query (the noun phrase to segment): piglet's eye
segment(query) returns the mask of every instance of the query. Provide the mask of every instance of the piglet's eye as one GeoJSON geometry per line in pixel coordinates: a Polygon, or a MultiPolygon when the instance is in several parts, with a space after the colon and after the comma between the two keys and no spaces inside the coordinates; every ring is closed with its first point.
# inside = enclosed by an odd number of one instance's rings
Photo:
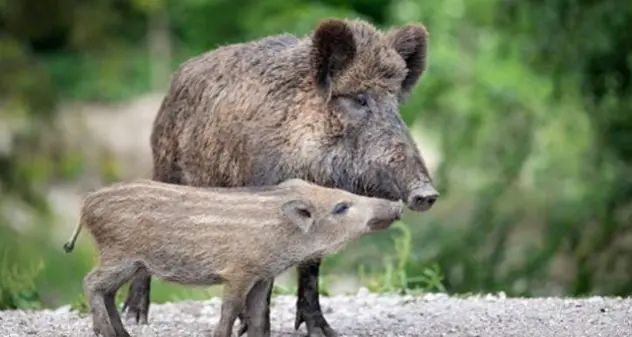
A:
{"type": "Polygon", "coordinates": [[[347,203],[343,202],[336,204],[332,211],[333,214],[337,215],[341,215],[345,213],[349,208],[351,206],[347,203]]]}

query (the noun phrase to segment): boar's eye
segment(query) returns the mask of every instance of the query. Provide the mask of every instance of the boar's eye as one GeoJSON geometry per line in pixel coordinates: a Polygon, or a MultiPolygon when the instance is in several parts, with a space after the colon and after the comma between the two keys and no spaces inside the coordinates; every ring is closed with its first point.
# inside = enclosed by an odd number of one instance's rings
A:
{"type": "Polygon", "coordinates": [[[368,103],[366,95],[362,94],[358,94],[354,99],[356,103],[357,104],[362,107],[364,107],[368,105],[368,103]]]}
{"type": "Polygon", "coordinates": [[[332,212],[334,215],[341,215],[345,213],[350,207],[350,204],[349,204],[345,202],[341,202],[337,204],[336,204],[333,209],[332,212]]]}

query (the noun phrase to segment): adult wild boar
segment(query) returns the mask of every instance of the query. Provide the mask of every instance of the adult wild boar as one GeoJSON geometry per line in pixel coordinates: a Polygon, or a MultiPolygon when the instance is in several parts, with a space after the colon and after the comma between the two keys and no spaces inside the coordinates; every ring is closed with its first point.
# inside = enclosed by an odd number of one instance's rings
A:
{"type": "MultiPolygon", "coordinates": [[[[412,211],[427,211],[439,198],[423,159],[399,113],[399,105],[411,91],[426,68],[428,35],[423,25],[410,24],[382,32],[366,21],[329,19],[320,22],[311,35],[303,38],[283,34],[245,43],[223,46],[184,62],[176,72],[153,125],[151,144],[153,156],[153,179],[165,182],[198,186],[247,186],[276,184],[288,178],[300,178],[323,186],[339,188],[361,195],[404,201],[412,211]]],[[[330,337],[339,335],[323,317],[319,302],[318,279],[321,257],[298,265],[296,329],[305,321],[309,336],[323,335],[330,337]]],[[[150,278],[138,274],[132,282],[124,308],[137,322],[146,323],[149,304],[150,278]]]]}

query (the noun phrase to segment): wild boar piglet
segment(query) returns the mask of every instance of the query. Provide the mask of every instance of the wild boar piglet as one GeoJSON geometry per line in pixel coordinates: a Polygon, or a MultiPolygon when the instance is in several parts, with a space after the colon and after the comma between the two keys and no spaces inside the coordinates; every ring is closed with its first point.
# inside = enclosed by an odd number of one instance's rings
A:
{"type": "MultiPolygon", "coordinates": [[[[323,187],[298,179],[289,179],[279,184],[259,187],[224,188],[204,188],[163,183],[149,180],[139,180],[117,183],[86,195],[82,206],[79,224],[64,247],[67,252],[71,252],[82,226],[88,229],[98,249],[99,263],[84,279],[84,290],[92,312],[94,333],[109,337],[129,336],[115,307],[114,295],[121,286],[138,274],[152,275],[166,281],[190,285],[208,285],[223,284],[221,317],[213,332],[214,337],[230,337],[236,318],[248,303],[246,299],[251,290],[261,294],[274,277],[295,264],[310,258],[339,250],[352,240],[370,232],[385,229],[398,219],[403,209],[403,203],[384,199],[365,197],[337,189],[323,187]]],[[[258,326],[248,326],[248,336],[269,336],[269,318],[258,326]]]]}

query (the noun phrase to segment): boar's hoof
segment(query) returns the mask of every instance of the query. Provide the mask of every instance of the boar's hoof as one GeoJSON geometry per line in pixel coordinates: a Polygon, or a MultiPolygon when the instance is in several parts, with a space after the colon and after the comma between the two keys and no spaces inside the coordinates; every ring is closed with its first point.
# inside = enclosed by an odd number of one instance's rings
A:
{"type": "Polygon", "coordinates": [[[238,330],[238,336],[240,337],[247,332],[248,328],[248,324],[246,321],[242,320],[240,323],[238,330]]]}
{"type": "Polygon", "coordinates": [[[127,311],[126,315],[126,319],[135,321],[137,324],[141,324],[145,325],[148,324],[148,305],[147,301],[144,301],[138,297],[131,293],[128,296],[128,297],[124,303],[123,307],[121,311],[123,312],[127,311]]]}
{"type": "Polygon", "coordinates": [[[307,329],[307,337],[340,337],[339,333],[331,327],[324,317],[321,311],[310,313],[305,312],[305,310],[298,309],[296,314],[295,327],[294,325],[296,331],[304,321],[307,329]]]}

